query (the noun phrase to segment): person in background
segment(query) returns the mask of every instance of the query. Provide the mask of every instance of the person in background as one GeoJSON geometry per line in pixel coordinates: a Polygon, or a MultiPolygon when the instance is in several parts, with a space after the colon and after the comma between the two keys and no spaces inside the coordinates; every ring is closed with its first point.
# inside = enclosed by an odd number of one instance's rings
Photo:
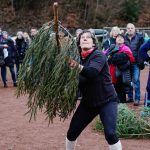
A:
{"type": "Polygon", "coordinates": [[[2,40],[2,28],[0,26],[0,43],[2,40]]]}
{"type": "MultiPolygon", "coordinates": [[[[141,46],[140,51],[142,58],[143,56],[144,61],[149,62],[150,62],[150,56],[148,55],[148,51],[150,51],[150,38],[148,41],[141,46]]],[[[150,69],[149,72],[148,79],[146,89],[145,99],[144,103],[145,107],[149,107],[150,109],[150,69]]]]}
{"type": "Polygon", "coordinates": [[[35,38],[38,33],[38,32],[37,28],[33,28],[35,27],[31,28],[30,33],[30,35],[32,40],[35,38]]]}
{"type": "Polygon", "coordinates": [[[31,39],[28,33],[26,32],[24,32],[23,35],[24,39],[27,44],[28,48],[31,43],[31,39]]]}
{"type": "Polygon", "coordinates": [[[116,132],[117,112],[118,100],[117,95],[111,81],[111,78],[109,73],[109,69],[106,56],[101,51],[96,48],[96,40],[92,33],[90,31],[84,30],[79,36],[79,44],[81,61],[80,64],[70,58],[69,63],[71,69],[75,69],[77,66],[80,70],[79,77],[79,88],[82,94],[82,98],[73,116],[67,133],[66,142],[66,150],[74,150],[77,138],[90,122],[98,115],[99,115],[101,120],[104,127],[104,129],[105,137],[109,145],[109,150],[122,150],[122,146],[120,141],[117,136],[116,132]]]}
{"type": "Polygon", "coordinates": [[[106,39],[103,43],[102,45],[103,51],[104,51],[110,48],[111,46],[116,44],[116,38],[119,33],[120,35],[120,28],[118,26],[114,26],[113,28],[112,26],[112,29],[110,33],[110,38],[106,39]]]}
{"type": "Polygon", "coordinates": [[[15,61],[16,65],[16,74],[18,77],[18,74],[20,66],[22,63],[25,56],[26,50],[28,46],[26,41],[25,40],[23,36],[23,32],[22,31],[18,31],[16,37],[17,35],[16,41],[15,39],[16,45],[16,63],[15,61]]]}
{"type": "Polygon", "coordinates": [[[11,39],[6,31],[3,31],[2,34],[2,39],[1,43],[2,45],[6,45],[9,46],[5,49],[7,49],[7,57],[5,59],[5,65],[1,66],[1,74],[5,89],[6,88],[8,87],[6,78],[7,74],[7,68],[8,66],[11,73],[11,75],[13,82],[13,86],[16,87],[17,85],[16,80],[15,69],[14,71],[15,57],[16,51],[13,40],[11,39]]]}
{"type": "Polygon", "coordinates": [[[131,50],[135,59],[135,62],[131,64],[131,74],[133,86],[135,88],[131,88],[129,93],[128,96],[128,102],[133,102],[134,100],[134,106],[138,106],[140,102],[141,95],[140,86],[140,70],[144,69],[144,62],[141,57],[140,52],[140,47],[144,42],[144,36],[143,38],[142,34],[137,33],[134,25],[135,24],[129,23],[127,25],[127,32],[125,36],[125,43],[131,50]],[[135,94],[133,97],[134,92],[135,94]]]}
{"type": "Polygon", "coordinates": [[[95,32],[93,28],[89,28],[88,31],[90,31],[95,37],[95,32]]]}
{"type": "Polygon", "coordinates": [[[120,32],[120,34],[125,35],[125,30],[121,29],[120,32]]]}
{"type": "Polygon", "coordinates": [[[82,29],[77,29],[75,33],[75,37],[78,38],[80,33],[84,32],[83,31],[82,29]]]}
{"type": "Polygon", "coordinates": [[[116,38],[116,44],[115,48],[111,50],[111,49],[107,51],[106,55],[108,58],[108,60],[112,82],[113,83],[118,96],[120,101],[120,103],[126,103],[126,94],[130,91],[131,85],[131,79],[130,68],[130,64],[134,62],[135,61],[131,51],[129,47],[128,47],[123,43],[125,42],[124,37],[122,34],[118,34],[116,38]]]}
{"type": "Polygon", "coordinates": [[[77,29],[75,33],[75,37],[74,38],[78,46],[78,39],[81,32],[82,34],[83,30],[81,29],[77,29]]]}

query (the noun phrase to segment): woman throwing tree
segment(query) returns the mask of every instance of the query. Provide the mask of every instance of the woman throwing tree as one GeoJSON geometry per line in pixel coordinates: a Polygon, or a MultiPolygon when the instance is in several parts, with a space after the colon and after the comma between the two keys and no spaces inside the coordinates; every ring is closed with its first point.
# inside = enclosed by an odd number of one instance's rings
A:
{"type": "Polygon", "coordinates": [[[69,64],[71,68],[79,67],[81,71],[80,70],[79,81],[79,88],[82,94],[82,98],[80,103],[77,109],[72,118],[69,129],[67,133],[66,144],[66,150],[74,150],[76,141],[78,137],[80,134],[91,121],[98,115],[99,115],[101,120],[104,127],[104,129],[105,137],[109,145],[109,150],[122,150],[122,146],[121,143],[116,134],[117,111],[118,100],[117,95],[112,84],[106,57],[105,57],[103,53],[96,48],[96,40],[94,36],[90,31],[83,31],[79,36],[79,47],[80,51],[81,63],[79,64],[75,61],[71,59],[70,58],[69,64]]]}

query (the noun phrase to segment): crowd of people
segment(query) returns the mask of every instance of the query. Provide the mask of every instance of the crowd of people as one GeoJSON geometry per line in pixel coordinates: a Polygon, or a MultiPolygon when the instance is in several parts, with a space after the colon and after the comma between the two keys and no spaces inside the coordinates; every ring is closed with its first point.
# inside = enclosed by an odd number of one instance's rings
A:
{"type": "MultiPolygon", "coordinates": [[[[150,62],[150,58],[148,52],[150,49],[150,39],[145,39],[144,34],[137,32],[135,27],[133,23],[128,23],[126,27],[126,32],[122,31],[118,26],[112,27],[109,37],[102,42],[102,46],[99,50],[97,47],[98,40],[97,40],[93,29],[84,30],[80,29],[76,29],[76,36],[75,38],[79,52],[80,56],[80,64],[74,60],[70,59],[69,64],[71,68],[79,67],[80,71],[79,76],[79,93],[81,100],[79,105],[75,112],[71,121],[69,129],[67,133],[66,142],[66,150],[73,150],[77,139],[80,134],[88,124],[92,121],[95,116],[99,115],[104,127],[105,137],[109,145],[109,150],[122,150],[122,145],[116,134],[117,108],[118,102],[123,103],[133,102],[134,106],[138,106],[141,100],[140,81],[140,73],[145,67],[144,61],[150,62]]],[[[8,32],[0,30],[0,59],[1,75],[4,86],[4,88],[8,88],[7,81],[7,67],[9,68],[13,82],[13,86],[17,87],[17,78],[19,71],[20,66],[21,66],[26,53],[26,51],[32,41],[39,31],[35,28],[31,28],[30,37],[27,32],[18,31],[15,38],[9,36],[8,32]]],[[[147,89],[147,97],[145,101],[145,106],[150,106],[150,73],[149,77],[146,89],[147,89]]],[[[65,34],[60,34],[63,36],[65,34]]]]}
{"type": "MultiPolygon", "coordinates": [[[[148,59],[149,58],[145,59],[145,54],[148,58],[147,49],[144,51],[142,47],[144,44],[148,42],[149,38],[148,36],[141,32],[137,31],[133,23],[128,23],[126,27],[126,32],[122,30],[117,26],[112,27],[109,37],[102,41],[102,46],[101,48],[103,52],[107,57],[108,62],[109,66],[109,70],[111,75],[112,82],[114,86],[117,93],[119,99],[121,103],[128,103],[133,102],[134,106],[138,106],[140,103],[141,98],[140,81],[140,73],[145,67],[145,63],[148,59]],[[143,53],[145,52],[146,54],[143,53]]],[[[77,29],[76,32],[76,38],[78,37],[81,32],[82,34],[82,29],[77,29]]],[[[94,30],[90,29],[88,30],[93,34],[94,34],[94,30]]]]}
{"type": "Polygon", "coordinates": [[[13,83],[13,86],[16,87],[17,85],[17,79],[19,71],[19,69],[22,63],[25,56],[26,51],[29,46],[30,45],[32,40],[38,32],[39,31],[35,28],[32,28],[30,32],[30,36],[27,32],[19,31],[16,34],[16,36],[11,37],[7,31],[3,31],[0,27],[0,61],[1,73],[1,77],[3,82],[4,88],[6,88],[8,87],[7,80],[7,67],[9,68],[11,75],[13,83]]]}

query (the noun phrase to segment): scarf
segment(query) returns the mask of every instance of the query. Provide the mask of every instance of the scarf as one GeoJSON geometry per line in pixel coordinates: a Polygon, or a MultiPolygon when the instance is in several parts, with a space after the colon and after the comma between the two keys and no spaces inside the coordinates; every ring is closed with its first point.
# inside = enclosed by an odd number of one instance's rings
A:
{"type": "Polygon", "coordinates": [[[92,53],[94,49],[89,49],[91,50],[83,51],[82,50],[81,55],[82,59],[85,59],[88,55],[92,53]]]}

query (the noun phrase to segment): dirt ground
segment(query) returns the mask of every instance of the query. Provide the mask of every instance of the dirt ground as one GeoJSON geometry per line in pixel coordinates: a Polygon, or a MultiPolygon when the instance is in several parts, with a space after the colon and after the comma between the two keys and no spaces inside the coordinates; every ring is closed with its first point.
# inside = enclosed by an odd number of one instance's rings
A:
{"type": "MultiPolygon", "coordinates": [[[[45,120],[45,116],[41,113],[38,114],[36,121],[32,120],[29,124],[29,115],[24,115],[27,110],[26,104],[27,100],[27,97],[22,97],[16,100],[15,93],[15,89],[12,85],[12,82],[10,78],[8,78],[8,82],[9,86],[6,90],[3,86],[2,82],[0,78],[0,150],[65,150],[65,140],[66,134],[70,121],[71,117],[64,122],[60,122],[59,117],[55,119],[53,124],[48,125],[48,121],[45,120]]],[[[106,142],[103,134],[100,134],[93,131],[91,124],[84,131],[78,139],[76,150],[107,150],[108,146],[106,142]]],[[[127,140],[121,139],[123,146],[123,150],[150,150],[150,140],[141,139],[139,140],[133,139],[127,140]]],[[[148,73],[148,66],[142,73],[141,71],[141,86],[142,98],[141,105],[143,105],[143,101],[145,89],[148,73]]]]}

